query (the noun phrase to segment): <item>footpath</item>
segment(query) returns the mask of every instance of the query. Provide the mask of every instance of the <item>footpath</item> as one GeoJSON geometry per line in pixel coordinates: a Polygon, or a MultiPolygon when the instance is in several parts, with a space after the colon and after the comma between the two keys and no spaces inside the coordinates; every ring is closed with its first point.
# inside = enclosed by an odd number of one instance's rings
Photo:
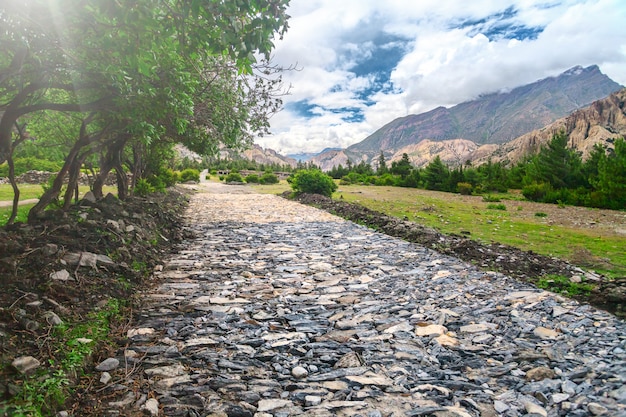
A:
{"type": "Polygon", "coordinates": [[[459,260],[368,229],[316,209],[274,196],[250,193],[249,188],[202,183],[192,199],[186,216],[188,226],[197,238],[188,241],[154,273],[155,286],[141,294],[142,303],[119,351],[98,366],[103,416],[359,416],[367,417],[434,416],[442,417],[495,416],[626,416],[626,323],[607,313],[524,284],[498,273],[482,271],[459,260]]]}

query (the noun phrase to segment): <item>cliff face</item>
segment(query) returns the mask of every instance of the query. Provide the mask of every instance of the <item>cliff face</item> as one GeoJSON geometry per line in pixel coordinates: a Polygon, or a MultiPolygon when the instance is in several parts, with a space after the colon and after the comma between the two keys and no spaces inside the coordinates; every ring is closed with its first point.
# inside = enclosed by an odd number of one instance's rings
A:
{"type": "Polygon", "coordinates": [[[596,101],[589,106],[573,112],[568,116],[560,119],[540,129],[532,131],[498,147],[495,151],[489,154],[480,154],[474,153],[469,157],[476,164],[484,163],[489,157],[493,162],[515,163],[521,160],[526,156],[538,153],[542,147],[550,141],[555,133],[564,130],[569,136],[569,147],[582,153],[583,160],[587,157],[597,143],[604,144],[611,148],[613,139],[620,137],[626,137],[626,89],[622,89],[604,99],[596,101]]]}
{"type": "Polygon", "coordinates": [[[417,167],[422,167],[426,165],[437,156],[447,165],[454,166],[463,164],[479,147],[476,143],[463,139],[455,139],[442,141],[423,140],[416,144],[406,146],[398,150],[391,158],[390,162],[396,161],[401,159],[405,152],[408,156],[412,164],[417,167]]]}

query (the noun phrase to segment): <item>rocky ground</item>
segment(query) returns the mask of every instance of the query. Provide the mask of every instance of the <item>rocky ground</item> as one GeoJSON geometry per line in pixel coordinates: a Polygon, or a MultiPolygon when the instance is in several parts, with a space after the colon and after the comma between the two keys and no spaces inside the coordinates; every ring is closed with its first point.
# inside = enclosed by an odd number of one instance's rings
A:
{"type": "MultiPolygon", "coordinates": [[[[356,204],[351,204],[317,195],[303,195],[297,198],[302,203],[312,205],[387,234],[420,244],[443,253],[455,256],[482,268],[499,271],[523,281],[535,284],[543,276],[547,274],[561,275],[576,280],[580,277],[596,286],[590,293],[574,295],[579,301],[587,302],[621,316],[626,316],[626,277],[608,280],[592,272],[583,270],[565,261],[522,250],[502,244],[482,244],[463,236],[444,235],[431,228],[380,213],[356,204]]],[[[576,221],[588,223],[579,216],[566,216],[570,222],[575,217],[576,221]]],[[[580,212],[579,208],[574,208],[574,212],[580,212]]]]}
{"type": "MultiPolygon", "coordinates": [[[[133,301],[137,290],[145,283],[155,264],[168,254],[174,244],[184,238],[181,215],[188,199],[181,191],[173,191],[167,194],[156,194],[148,198],[133,198],[123,204],[111,194],[97,202],[85,200],[68,212],[50,211],[35,225],[17,224],[0,229],[0,352],[0,415],[4,415],[2,403],[19,394],[24,380],[23,370],[33,367],[27,373],[47,371],[52,376],[66,356],[65,335],[52,330],[59,323],[79,324],[93,313],[100,311],[112,299],[133,301]],[[21,362],[17,358],[32,358],[21,362]]],[[[68,383],[83,384],[77,373],[68,383]]],[[[129,316],[131,302],[122,311],[129,316]]],[[[115,328],[126,323],[110,323],[115,328]]],[[[93,335],[85,334],[87,341],[93,335]]],[[[46,392],[33,394],[45,396],[46,392]]]]}
{"type": "MultiPolygon", "coordinates": [[[[498,246],[482,247],[461,237],[442,237],[435,232],[358,207],[329,202],[319,197],[306,197],[302,200],[400,237],[419,242],[423,247],[395,239],[275,196],[246,195],[245,187],[230,187],[227,194],[200,194],[194,197],[184,225],[180,216],[185,199],[179,194],[121,204],[112,198],[75,208],[68,216],[53,214],[37,226],[14,226],[0,232],[0,278],[4,290],[0,296],[0,352],[3,365],[0,378],[4,399],[16,392],[23,377],[14,366],[6,366],[19,356],[31,356],[43,364],[55,358],[50,311],[63,321],[84,316],[113,297],[133,299],[133,321],[116,323],[117,346],[100,349],[86,369],[92,374],[77,380],[76,396],[65,408],[70,415],[265,416],[312,415],[415,416],[618,415],[625,413],[625,324],[614,316],[521,283],[543,272],[583,273],[570,265],[498,246]],[[481,271],[458,257],[482,267],[496,267],[517,279],[481,271]],[[173,246],[178,254],[167,255],[173,246]]],[[[620,305],[603,299],[596,303],[617,310],[620,305]]]]}

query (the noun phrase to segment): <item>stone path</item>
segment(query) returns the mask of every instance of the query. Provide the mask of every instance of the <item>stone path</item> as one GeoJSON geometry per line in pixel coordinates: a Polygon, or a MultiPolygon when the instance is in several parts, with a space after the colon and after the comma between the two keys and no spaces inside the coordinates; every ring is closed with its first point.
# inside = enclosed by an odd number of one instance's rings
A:
{"type": "Polygon", "coordinates": [[[398,416],[626,416],[626,325],[609,314],[496,274],[480,271],[463,262],[350,223],[315,209],[268,195],[246,194],[247,187],[223,188],[213,185],[211,190],[194,196],[187,214],[189,226],[198,235],[154,274],[160,284],[143,295],[144,304],[128,334],[128,345],[101,367],[103,393],[116,392],[119,400],[108,403],[106,415],[215,416],[398,416]]]}

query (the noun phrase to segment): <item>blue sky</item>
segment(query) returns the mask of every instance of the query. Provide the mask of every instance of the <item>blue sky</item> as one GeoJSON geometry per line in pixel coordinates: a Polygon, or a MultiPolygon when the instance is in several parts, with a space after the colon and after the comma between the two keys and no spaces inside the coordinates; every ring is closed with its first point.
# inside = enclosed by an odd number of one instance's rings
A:
{"type": "Polygon", "coordinates": [[[360,141],[395,118],[427,111],[439,106],[450,106],[475,98],[481,94],[506,90],[560,73],[576,65],[599,65],[602,72],[626,86],[626,2],[622,0],[521,0],[517,1],[483,0],[291,0],[288,12],[291,16],[289,30],[282,41],[277,41],[273,57],[274,63],[286,67],[297,65],[299,71],[287,71],[283,76],[285,83],[291,85],[290,94],[284,98],[284,109],[272,118],[272,135],[257,139],[257,143],[282,153],[317,152],[328,147],[345,147],[360,141]]]}

